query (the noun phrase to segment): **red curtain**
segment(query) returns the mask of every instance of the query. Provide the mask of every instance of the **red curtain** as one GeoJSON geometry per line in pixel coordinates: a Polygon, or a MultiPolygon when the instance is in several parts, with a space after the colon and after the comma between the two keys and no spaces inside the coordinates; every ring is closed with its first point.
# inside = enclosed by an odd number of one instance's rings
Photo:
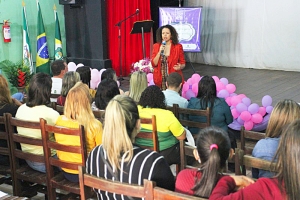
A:
{"type": "MultiPolygon", "coordinates": [[[[141,34],[130,34],[132,28],[135,21],[151,20],[150,0],[131,0],[127,1],[121,0],[106,0],[107,5],[107,9],[108,39],[108,56],[112,61],[112,67],[116,72],[118,76],[126,76],[130,74],[132,62],[133,63],[143,59],[142,42],[142,38],[141,34]],[[139,14],[132,17],[127,20],[121,24],[121,44],[122,50],[121,55],[119,55],[118,26],[114,25],[137,11],[135,10],[139,8],[139,14]],[[122,55],[122,74],[120,74],[120,68],[119,59],[122,55]]],[[[145,47],[146,57],[150,58],[150,52],[153,43],[152,38],[152,33],[144,33],[145,43],[145,47]]]]}

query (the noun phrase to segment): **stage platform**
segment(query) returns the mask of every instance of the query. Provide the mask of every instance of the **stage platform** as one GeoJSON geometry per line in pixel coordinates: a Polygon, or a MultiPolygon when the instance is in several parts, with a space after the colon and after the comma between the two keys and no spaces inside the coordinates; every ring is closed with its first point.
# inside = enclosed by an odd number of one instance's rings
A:
{"type": "MultiPolygon", "coordinates": [[[[192,66],[192,64],[196,72],[202,76],[206,75],[213,76],[217,76],[220,78],[224,77],[228,79],[229,83],[233,83],[236,87],[236,94],[244,94],[251,99],[252,103],[262,104],[261,102],[263,95],[269,95],[272,97],[273,101],[272,105],[274,106],[279,101],[283,99],[291,99],[297,102],[300,102],[300,91],[299,86],[300,80],[298,80],[300,77],[300,72],[294,72],[274,70],[256,69],[239,68],[231,67],[214,66],[210,65],[206,65],[195,63],[187,63],[187,65],[183,71],[184,77],[186,81],[194,72],[192,66]]],[[[124,79],[121,83],[121,88],[125,91],[127,91],[129,87],[129,77],[124,77],[124,79]]]]}

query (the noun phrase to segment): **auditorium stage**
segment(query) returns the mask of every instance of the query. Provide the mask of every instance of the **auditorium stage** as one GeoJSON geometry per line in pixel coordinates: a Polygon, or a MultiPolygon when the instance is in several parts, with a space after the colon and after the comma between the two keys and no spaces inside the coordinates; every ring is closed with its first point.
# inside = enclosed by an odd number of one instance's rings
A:
{"type": "MultiPolygon", "coordinates": [[[[196,63],[192,63],[193,67],[194,67],[196,72],[202,76],[206,75],[213,76],[217,76],[220,78],[224,77],[228,79],[229,83],[235,84],[237,94],[244,94],[251,99],[252,103],[256,103],[261,105],[261,100],[264,95],[270,95],[273,100],[273,107],[279,101],[283,99],[291,99],[300,102],[300,92],[299,85],[300,72],[293,72],[273,70],[257,69],[250,69],[242,68],[228,67],[205,65],[196,63]]],[[[192,67],[190,63],[187,63],[187,65],[183,72],[185,80],[191,77],[194,72],[192,67]]],[[[121,88],[125,91],[127,91],[129,87],[129,78],[124,76],[124,79],[121,83],[121,88]]]]}

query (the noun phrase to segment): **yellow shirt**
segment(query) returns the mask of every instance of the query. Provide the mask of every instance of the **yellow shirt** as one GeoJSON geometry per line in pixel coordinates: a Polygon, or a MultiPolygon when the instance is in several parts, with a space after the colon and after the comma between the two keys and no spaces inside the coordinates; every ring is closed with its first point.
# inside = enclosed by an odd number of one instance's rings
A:
{"type": "MultiPolygon", "coordinates": [[[[85,131],[87,147],[87,151],[88,153],[96,146],[102,144],[102,123],[96,119],[97,123],[96,128],[93,132],[87,132],[85,131]]],[[[73,146],[79,146],[80,144],[80,138],[77,136],[72,136],[55,133],[54,135],[57,142],[61,144],[73,146]]],[[[82,161],[81,156],[80,154],[63,152],[64,151],[57,151],[57,155],[59,159],[66,161],[75,162],[80,162],[82,161]]],[[[71,128],[77,128],[79,127],[79,123],[77,121],[68,119],[64,115],[60,115],[57,120],[56,125],[71,128]]],[[[78,170],[72,170],[63,168],[63,170],[69,173],[76,174],[78,174],[78,170]]]]}

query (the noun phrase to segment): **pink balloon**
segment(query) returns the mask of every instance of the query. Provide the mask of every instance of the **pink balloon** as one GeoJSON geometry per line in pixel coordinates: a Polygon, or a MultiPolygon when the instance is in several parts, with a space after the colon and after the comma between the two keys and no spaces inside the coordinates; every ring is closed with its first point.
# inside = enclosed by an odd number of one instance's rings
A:
{"type": "Polygon", "coordinates": [[[258,113],[254,114],[253,114],[251,118],[251,120],[252,122],[257,124],[262,122],[263,118],[262,115],[261,115],[258,113]]]}
{"type": "Polygon", "coordinates": [[[241,119],[240,116],[237,118],[237,122],[242,125],[244,125],[244,120],[241,119]]]}
{"type": "Polygon", "coordinates": [[[191,78],[190,77],[187,81],[188,85],[192,85],[193,83],[191,78]]]}
{"type": "Polygon", "coordinates": [[[230,105],[231,107],[231,97],[227,97],[225,100],[229,107],[230,105]]]}
{"type": "Polygon", "coordinates": [[[251,119],[251,115],[249,111],[243,111],[240,115],[241,119],[246,122],[250,120],[251,119]]]}
{"type": "Polygon", "coordinates": [[[196,96],[198,93],[198,83],[194,83],[192,86],[192,90],[195,94],[196,96]]]}
{"type": "Polygon", "coordinates": [[[242,100],[242,101],[246,106],[250,106],[251,102],[250,98],[246,97],[245,96],[242,100]]]}
{"type": "Polygon", "coordinates": [[[244,112],[242,111],[247,111],[247,106],[243,103],[238,103],[236,106],[237,111],[240,113],[244,112]]]}
{"type": "Polygon", "coordinates": [[[239,94],[238,96],[242,99],[248,97],[244,94],[239,94]]]}
{"type": "Polygon", "coordinates": [[[236,93],[232,93],[231,95],[230,93],[230,97],[234,96],[238,96],[237,95],[236,93]]]}
{"type": "Polygon", "coordinates": [[[216,76],[212,76],[212,78],[216,81],[214,82],[219,82],[220,81],[218,77],[216,76]]]}
{"type": "Polygon", "coordinates": [[[196,82],[198,85],[198,81],[199,82],[201,78],[199,74],[193,74],[191,78],[194,85],[196,82]]]}
{"type": "Polygon", "coordinates": [[[266,114],[266,108],[264,107],[260,107],[258,113],[263,116],[266,114]]]}
{"type": "Polygon", "coordinates": [[[253,127],[253,122],[251,121],[246,121],[245,123],[244,121],[244,126],[246,130],[251,130],[253,127]]]}
{"type": "Polygon", "coordinates": [[[226,78],[221,78],[220,81],[221,82],[226,86],[228,83],[228,79],[226,78]]]}
{"type": "Polygon", "coordinates": [[[190,88],[186,93],[186,98],[189,100],[193,97],[197,96],[194,94],[194,93],[190,88]]]}
{"type": "Polygon", "coordinates": [[[229,94],[227,90],[223,89],[219,91],[217,96],[221,98],[225,98],[229,97],[229,94]]]}
{"type": "Polygon", "coordinates": [[[231,98],[231,103],[234,107],[235,106],[239,103],[241,102],[241,99],[237,97],[239,96],[234,96],[232,97],[231,98]]]}
{"type": "Polygon", "coordinates": [[[101,82],[101,79],[102,73],[107,69],[103,68],[99,71],[99,82],[101,82]]]}
{"type": "Polygon", "coordinates": [[[189,85],[186,81],[183,85],[182,91],[185,92],[189,89],[189,85]]]}
{"type": "Polygon", "coordinates": [[[153,80],[153,74],[152,73],[148,73],[147,75],[147,79],[148,83],[152,82],[150,81],[153,80]]]}
{"type": "Polygon", "coordinates": [[[238,111],[236,109],[232,109],[231,112],[234,119],[237,119],[239,115],[238,111]]]}
{"type": "Polygon", "coordinates": [[[219,91],[225,89],[225,87],[223,83],[219,81],[217,82],[216,83],[216,89],[218,93],[219,91]]]}
{"type": "Polygon", "coordinates": [[[68,71],[76,71],[76,64],[73,62],[69,62],[68,65],[68,71]]]}
{"type": "Polygon", "coordinates": [[[154,81],[152,79],[148,84],[148,86],[155,85],[154,81]]]}
{"type": "Polygon", "coordinates": [[[234,93],[236,89],[236,86],[233,84],[228,84],[227,83],[226,88],[229,93],[234,93]]]}
{"type": "Polygon", "coordinates": [[[266,112],[270,114],[272,112],[273,108],[273,106],[267,106],[266,108],[266,112]]]}
{"type": "Polygon", "coordinates": [[[77,68],[80,67],[85,66],[81,63],[79,63],[78,65],[77,63],[77,68]]]}
{"type": "Polygon", "coordinates": [[[254,114],[258,112],[259,110],[259,105],[255,103],[251,104],[248,108],[248,111],[252,114],[254,114]]]}
{"type": "Polygon", "coordinates": [[[97,88],[98,84],[97,86],[97,82],[95,82],[91,81],[90,84],[90,88],[93,89],[97,88]]]}

